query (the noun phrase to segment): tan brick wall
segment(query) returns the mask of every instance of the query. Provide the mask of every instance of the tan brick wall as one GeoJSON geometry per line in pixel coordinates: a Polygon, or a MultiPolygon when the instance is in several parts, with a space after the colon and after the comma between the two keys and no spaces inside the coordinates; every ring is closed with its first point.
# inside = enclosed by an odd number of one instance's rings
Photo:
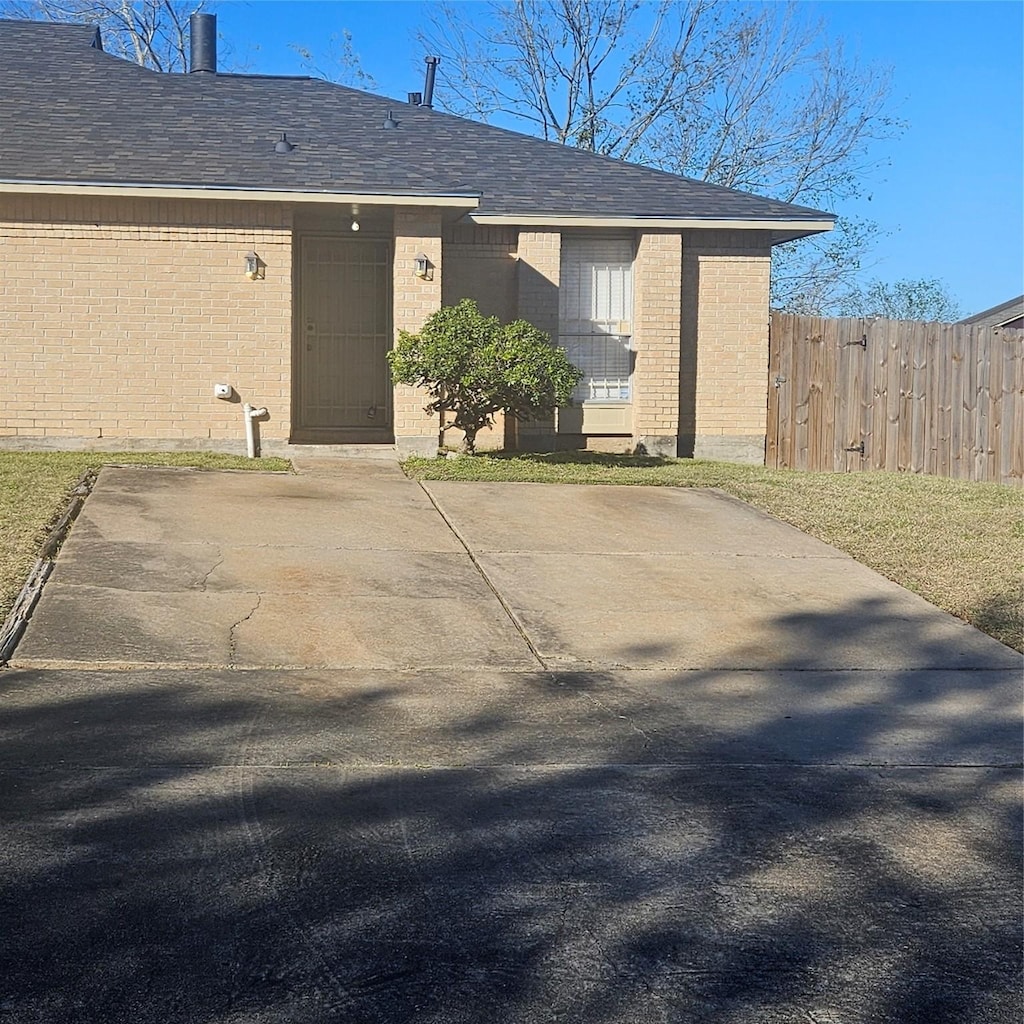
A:
{"type": "MultiPolygon", "coordinates": [[[[557,342],[559,323],[559,307],[558,290],[560,278],[561,236],[559,232],[538,231],[521,229],[518,234],[518,306],[517,315],[546,332],[557,342]]],[[[554,443],[555,420],[553,416],[514,424],[514,435],[517,444],[523,447],[547,447],[554,443]]]]}
{"type": "Polygon", "coordinates": [[[518,315],[551,335],[553,339],[557,339],[559,310],[558,291],[560,277],[561,235],[557,232],[529,231],[519,230],[517,251],[518,257],[518,315]]]}
{"type": "Polygon", "coordinates": [[[472,298],[485,315],[498,317],[507,322],[517,317],[517,231],[513,228],[460,226],[447,231],[444,240],[444,258],[445,270],[442,286],[442,296],[444,305],[452,305],[464,298],[472,298]]]}
{"type": "Polygon", "coordinates": [[[278,204],[26,196],[0,198],[0,375],[6,392],[0,406],[0,435],[32,437],[224,439],[237,443],[245,434],[239,405],[214,399],[214,383],[230,383],[245,401],[269,407],[271,419],[260,426],[264,439],[286,439],[290,420],[291,290],[291,235],[289,210],[278,204]],[[252,249],[265,261],[265,279],[251,282],[244,275],[244,255],[252,249]]]}
{"type": "MultiPolygon", "coordinates": [[[[394,327],[396,339],[400,330],[416,333],[430,314],[440,308],[442,301],[442,231],[440,210],[428,208],[397,208],[394,220],[394,327]],[[425,254],[433,266],[432,279],[424,280],[414,275],[414,261],[419,254],[425,254]]],[[[429,399],[424,389],[398,384],[394,394],[394,430],[396,438],[437,438],[439,433],[439,416],[426,414],[423,409],[429,399]]]]}
{"type": "MultiPolygon", "coordinates": [[[[447,229],[444,238],[444,272],[442,284],[442,298],[444,305],[452,305],[464,298],[473,299],[485,315],[498,317],[505,323],[517,318],[517,243],[518,233],[517,228],[459,225],[447,229]]],[[[476,443],[478,449],[498,449],[505,445],[505,431],[504,416],[497,414],[494,427],[478,433],[476,443]]],[[[444,435],[445,446],[458,447],[462,441],[462,432],[449,428],[444,435]]]]}
{"type": "Polygon", "coordinates": [[[683,346],[680,379],[682,433],[694,438],[695,454],[711,457],[733,457],[757,462],[759,450],[763,459],[767,401],[768,323],[770,273],[770,241],[766,233],[694,231],[684,235],[683,346]]]}
{"type": "MultiPolygon", "coordinates": [[[[646,438],[675,438],[679,432],[679,396],[682,265],[682,240],[679,233],[657,232],[642,232],[639,236],[634,268],[634,309],[633,342],[635,353],[633,396],[634,435],[638,442],[646,438]]],[[[666,440],[665,445],[675,455],[674,446],[666,440]]]]}

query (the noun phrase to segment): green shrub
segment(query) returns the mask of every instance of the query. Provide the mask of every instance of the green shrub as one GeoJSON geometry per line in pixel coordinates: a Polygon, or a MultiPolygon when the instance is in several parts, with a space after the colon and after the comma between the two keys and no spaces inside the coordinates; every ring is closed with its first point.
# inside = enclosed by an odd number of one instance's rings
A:
{"type": "Polygon", "coordinates": [[[473,300],[464,299],[454,306],[444,307],[429,316],[418,334],[400,332],[398,344],[388,357],[394,382],[425,387],[431,399],[425,410],[430,413],[454,412],[454,420],[442,429],[453,426],[464,432],[463,451],[473,453],[477,431],[494,424],[494,414],[501,411],[520,420],[539,417],[571,402],[571,393],[583,374],[569,362],[563,349],[552,346],[549,335],[521,319],[505,325],[496,317],[484,317],[473,300]]]}

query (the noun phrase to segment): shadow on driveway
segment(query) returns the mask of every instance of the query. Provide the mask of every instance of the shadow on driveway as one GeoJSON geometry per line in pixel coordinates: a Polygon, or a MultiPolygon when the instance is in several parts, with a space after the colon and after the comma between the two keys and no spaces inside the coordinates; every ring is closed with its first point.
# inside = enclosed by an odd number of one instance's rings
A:
{"type": "MultiPolygon", "coordinates": [[[[760,673],[707,669],[656,672],[108,671],[11,671],[0,676],[0,781],[3,810],[0,1021],[19,1022],[577,1022],[996,1024],[1020,1020],[1020,901],[1019,673],[1014,669],[857,672],[776,669],[769,660],[760,673]]],[[[831,644],[850,622],[883,628],[888,611],[882,602],[774,622],[810,651],[831,644]]],[[[907,663],[943,664],[954,657],[908,623],[907,663]]]]}

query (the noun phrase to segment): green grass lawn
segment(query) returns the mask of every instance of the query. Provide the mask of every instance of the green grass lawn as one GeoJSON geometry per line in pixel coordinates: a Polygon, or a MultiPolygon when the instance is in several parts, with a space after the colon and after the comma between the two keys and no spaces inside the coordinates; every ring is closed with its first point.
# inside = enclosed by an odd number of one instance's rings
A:
{"type": "Polygon", "coordinates": [[[844,474],[802,472],[690,460],[663,460],[575,452],[548,454],[499,454],[447,459],[411,459],[402,464],[407,474],[418,479],[516,481],[719,488],[850,554],[859,561],[1014,648],[1024,651],[1024,492],[999,484],[980,484],[927,476],[879,472],[844,474]]]}
{"type": "Polygon", "coordinates": [[[199,452],[147,453],[49,452],[0,452],[0,623],[4,620],[38,555],[40,546],[48,531],[64,511],[71,491],[84,473],[107,464],[194,467],[209,469],[288,470],[291,463],[281,459],[250,460],[246,458],[199,452]]]}

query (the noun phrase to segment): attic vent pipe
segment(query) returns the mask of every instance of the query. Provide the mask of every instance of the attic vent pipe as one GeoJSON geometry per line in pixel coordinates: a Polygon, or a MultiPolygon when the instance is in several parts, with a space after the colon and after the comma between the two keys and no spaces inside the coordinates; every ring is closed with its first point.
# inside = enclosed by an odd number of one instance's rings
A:
{"type": "Polygon", "coordinates": [[[425,58],[426,68],[424,90],[422,102],[422,106],[428,109],[432,109],[432,102],[436,70],[441,58],[434,56],[428,56],[425,58]]]}
{"type": "Polygon", "coordinates": [[[193,13],[189,18],[190,38],[190,73],[200,72],[217,73],[217,46],[216,15],[205,13],[193,13]]]}

